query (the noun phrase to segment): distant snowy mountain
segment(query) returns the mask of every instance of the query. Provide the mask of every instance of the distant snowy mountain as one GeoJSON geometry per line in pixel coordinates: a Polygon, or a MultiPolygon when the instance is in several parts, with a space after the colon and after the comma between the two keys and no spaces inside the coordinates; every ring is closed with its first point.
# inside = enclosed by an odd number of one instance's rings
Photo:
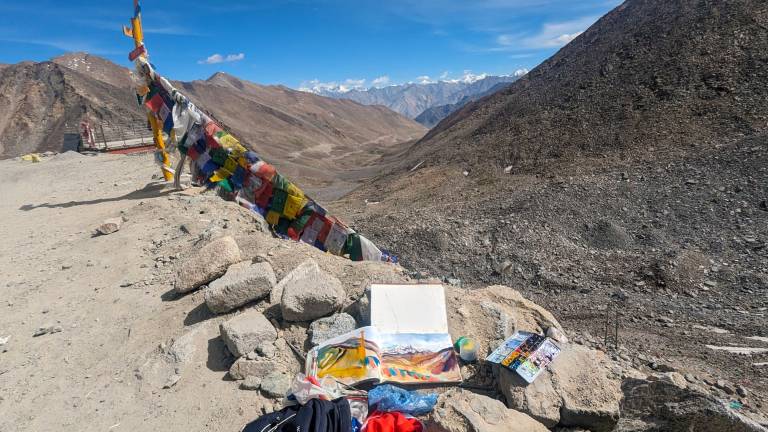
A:
{"type": "MultiPolygon", "coordinates": [[[[365,105],[382,105],[408,117],[414,119],[427,110],[434,107],[446,106],[443,111],[454,105],[474,99],[476,95],[485,94],[491,89],[503,83],[511,83],[527,73],[527,70],[520,70],[511,75],[499,76],[465,74],[462,78],[432,82],[425,77],[418,83],[411,83],[381,87],[362,88],[364,81],[349,80],[341,84],[313,82],[301,88],[300,90],[338,99],[349,99],[365,105]]],[[[430,115],[430,123],[435,117],[430,115]]],[[[456,105],[457,109],[464,104],[456,105]]],[[[451,112],[444,114],[440,119],[451,112]]]]}

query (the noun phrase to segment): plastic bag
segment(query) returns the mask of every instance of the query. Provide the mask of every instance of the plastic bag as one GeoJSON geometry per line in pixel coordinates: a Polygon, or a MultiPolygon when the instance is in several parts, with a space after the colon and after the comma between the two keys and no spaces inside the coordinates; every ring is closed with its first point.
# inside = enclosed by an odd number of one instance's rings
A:
{"type": "Polygon", "coordinates": [[[386,384],[374,388],[368,393],[369,405],[379,411],[393,412],[394,411],[415,415],[422,415],[431,412],[437,402],[438,394],[424,394],[414,391],[410,391],[391,385],[386,384]]]}

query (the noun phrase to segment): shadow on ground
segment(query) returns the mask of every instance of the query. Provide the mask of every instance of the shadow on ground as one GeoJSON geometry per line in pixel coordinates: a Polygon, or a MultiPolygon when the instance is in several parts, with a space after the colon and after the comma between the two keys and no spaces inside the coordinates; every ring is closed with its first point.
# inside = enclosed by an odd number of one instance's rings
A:
{"type": "Polygon", "coordinates": [[[30,204],[23,205],[19,209],[23,211],[30,211],[39,208],[67,208],[85,205],[91,205],[109,202],[113,202],[125,200],[136,200],[145,199],[162,196],[174,192],[174,188],[167,188],[167,183],[149,183],[143,188],[126,194],[121,196],[109,198],[101,198],[92,200],[80,201],[71,201],[64,203],[45,203],[36,205],[30,204]]]}

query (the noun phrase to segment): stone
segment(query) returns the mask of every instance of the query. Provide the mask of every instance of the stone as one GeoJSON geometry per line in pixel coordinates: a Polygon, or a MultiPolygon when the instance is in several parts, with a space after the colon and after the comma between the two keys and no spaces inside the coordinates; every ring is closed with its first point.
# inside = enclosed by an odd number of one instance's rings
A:
{"type": "Polygon", "coordinates": [[[34,332],[33,337],[37,337],[48,334],[58,333],[63,331],[63,328],[60,326],[50,326],[46,327],[40,327],[34,332]]]}
{"type": "Polygon", "coordinates": [[[509,407],[524,412],[550,429],[556,425],[581,427],[597,432],[611,431],[619,419],[619,404],[622,398],[620,382],[613,378],[607,357],[604,353],[578,345],[566,345],[560,354],[544,372],[531,384],[525,383],[516,373],[505,368],[500,368],[499,387],[506,397],[509,407]]]}
{"type": "Polygon", "coordinates": [[[311,323],[309,329],[311,337],[310,342],[314,347],[329,339],[353,331],[357,326],[355,319],[350,315],[346,313],[339,313],[329,317],[321,318],[311,323]]]}
{"type": "Polygon", "coordinates": [[[291,387],[292,379],[291,375],[284,372],[272,372],[262,379],[261,385],[260,387],[263,394],[269,397],[278,398],[285,397],[291,387]]]}
{"type": "Polygon", "coordinates": [[[96,232],[101,235],[108,235],[118,231],[122,227],[123,220],[120,216],[115,218],[110,218],[105,220],[100,226],[96,228],[96,232]]]}
{"type": "Polygon", "coordinates": [[[181,294],[189,292],[222,276],[231,265],[242,261],[241,252],[235,241],[232,237],[226,236],[214,240],[199,249],[191,256],[184,260],[178,269],[174,286],[177,293],[181,294]]]}
{"type": "Polygon", "coordinates": [[[723,390],[726,394],[731,395],[732,395],[736,392],[732,385],[726,381],[724,380],[717,380],[714,386],[718,388],[718,389],[723,390]]]}
{"type": "Polygon", "coordinates": [[[240,389],[245,390],[254,391],[258,390],[261,386],[261,379],[257,377],[253,376],[248,376],[240,385],[240,389]]]}
{"type": "Polygon", "coordinates": [[[739,432],[765,431],[765,428],[747,417],[731,409],[724,403],[692,386],[681,387],[671,381],[661,380],[639,379],[625,379],[622,385],[624,396],[621,406],[622,418],[616,430],[724,431],[739,432]],[[631,428],[623,428],[624,424],[631,425],[631,428]],[[642,427],[643,423],[650,427],[642,427]]]}
{"type": "Polygon", "coordinates": [[[243,380],[250,376],[261,378],[279,369],[280,365],[276,361],[262,360],[249,360],[245,358],[238,358],[230,368],[229,373],[230,377],[235,380],[243,380]]]}
{"type": "Polygon", "coordinates": [[[260,300],[268,295],[276,284],[276,278],[272,266],[268,263],[253,263],[246,261],[230,266],[222,277],[210,283],[204,291],[205,302],[211,312],[219,314],[225,313],[250,302],[260,300]]]}
{"type": "Polygon", "coordinates": [[[271,358],[275,357],[276,353],[276,348],[274,344],[261,344],[256,349],[256,353],[261,357],[267,358],[271,358]]]}
{"type": "Polygon", "coordinates": [[[241,357],[246,355],[260,345],[267,343],[273,343],[277,338],[277,331],[266,317],[260,312],[254,309],[249,309],[220,325],[221,335],[226,345],[232,354],[236,357],[241,357]]]}
{"type": "Polygon", "coordinates": [[[280,293],[280,308],[284,320],[293,322],[310,321],[333,313],[341,308],[346,295],[341,282],[332,275],[321,270],[316,262],[310,259],[301,264],[283,278],[273,291],[280,293]]]}
{"type": "Polygon", "coordinates": [[[548,430],[545,426],[524,413],[508,408],[500,401],[461,389],[452,389],[441,395],[426,424],[425,432],[547,432],[548,430]]]}
{"type": "Polygon", "coordinates": [[[162,388],[165,389],[169,389],[177,384],[178,382],[181,378],[181,376],[177,374],[172,374],[174,375],[169,376],[168,380],[165,383],[162,388]]]}
{"type": "Polygon", "coordinates": [[[747,397],[749,393],[747,389],[741,385],[737,385],[736,389],[736,393],[741,397],[747,397]]]}
{"type": "Polygon", "coordinates": [[[562,328],[554,316],[544,308],[526,299],[517,291],[509,287],[497,285],[481,289],[471,290],[449,286],[445,286],[446,294],[447,308],[449,312],[449,332],[456,337],[463,335],[470,336],[478,343],[478,354],[489,353],[516,331],[525,331],[545,335],[549,328],[553,328],[563,333],[562,328]],[[454,315],[451,311],[457,311],[454,315]]]}

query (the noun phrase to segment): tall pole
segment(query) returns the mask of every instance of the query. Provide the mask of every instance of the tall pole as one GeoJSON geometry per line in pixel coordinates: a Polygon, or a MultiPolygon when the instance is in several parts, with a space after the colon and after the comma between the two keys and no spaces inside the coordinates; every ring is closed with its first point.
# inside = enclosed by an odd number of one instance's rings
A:
{"type": "MultiPolygon", "coordinates": [[[[172,181],[174,178],[174,172],[171,166],[170,159],[165,147],[165,144],[158,119],[151,112],[147,112],[148,121],[152,129],[154,142],[161,157],[162,165],[161,167],[163,176],[166,181],[172,181]]],[[[132,36],[136,50],[143,46],[143,31],[141,19],[141,9],[139,4],[139,0],[134,0],[134,16],[131,20],[131,31],[124,30],[124,34],[132,36]]],[[[140,56],[148,61],[148,55],[145,47],[140,56]]]]}

